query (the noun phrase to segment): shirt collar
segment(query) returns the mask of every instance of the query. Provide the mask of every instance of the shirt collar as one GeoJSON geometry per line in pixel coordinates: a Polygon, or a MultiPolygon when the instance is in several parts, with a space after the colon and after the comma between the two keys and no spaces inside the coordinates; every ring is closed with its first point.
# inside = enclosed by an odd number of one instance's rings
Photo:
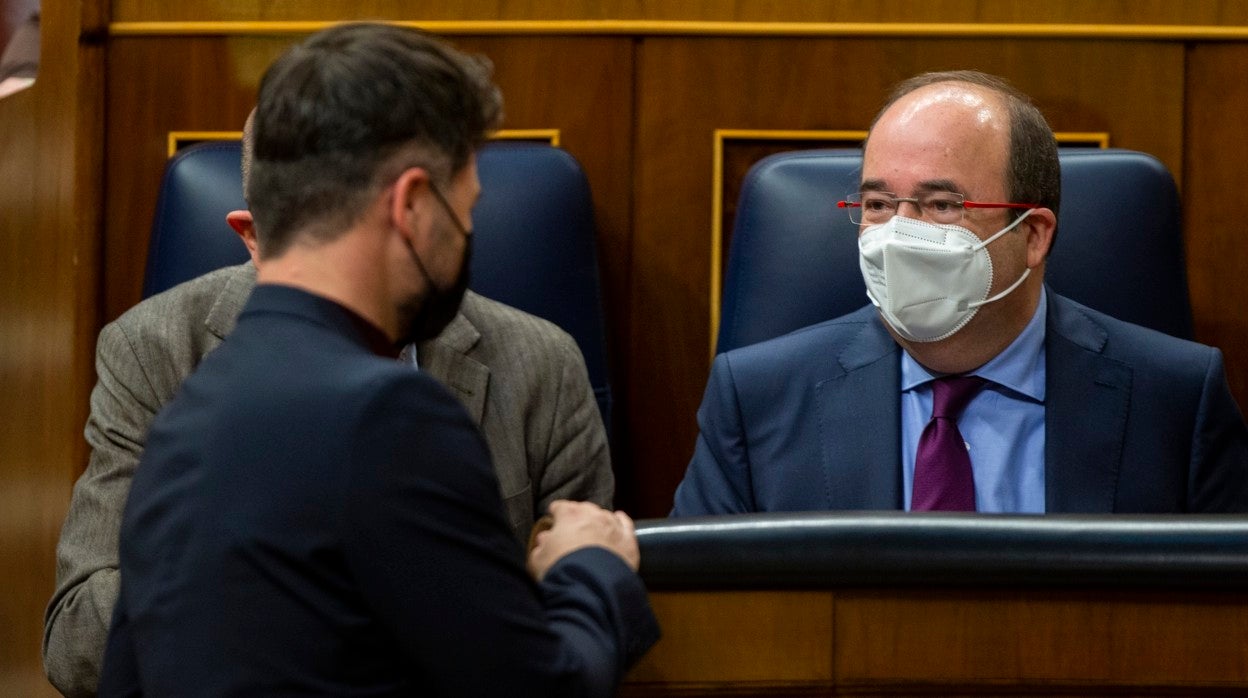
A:
{"type": "Polygon", "coordinates": [[[274,311],[292,313],[315,318],[334,327],[376,355],[392,358],[398,358],[398,350],[382,329],[352,310],[326,297],[296,287],[270,283],[257,284],[251,294],[244,311],[274,311]]]}
{"type": "MultiPolygon", "coordinates": [[[[1046,375],[1044,356],[1044,343],[1046,334],[1047,298],[1047,289],[1042,287],[1040,300],[1032,317],[1018,337],[999,354],[981,367],[971,373],[1033,400],[1043,403],[1045,396],[1046,375]]],[[[903,350],[901,362],[901,392],[908,392],[941,376],[924,367],[903,350]]]]}

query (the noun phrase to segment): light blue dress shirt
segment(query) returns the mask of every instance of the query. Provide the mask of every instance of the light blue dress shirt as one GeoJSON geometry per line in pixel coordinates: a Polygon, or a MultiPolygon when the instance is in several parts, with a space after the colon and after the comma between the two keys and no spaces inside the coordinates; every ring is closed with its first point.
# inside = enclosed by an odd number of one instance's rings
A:
{"type": "MultiPolygon", "coordinates": [[[[958,427],[968,447],[973,469],[977,511],[991,513],[1044,513],[1045,507],[1044,450],[1045,446],[1045,340],[1047,292],[1043,290],[1035,313],[1020,335],[1000,354],[972,373],[989,381],[984,388],[969,404],[958,421],[958,427]]],[[[906,511],[910,510],[916,453],[920,436],[931,415],[933,398],[930,382],[941,375],[929,371],[903,351],[901,370],[901,425],[903,468],[903,494],[906,511]]]]}
{"type": "Polygon", "coordinates": [[[420,369],[417,352],[417,346],[414,342],[404,346],[400,352],[399,359],[400,363],[405,363],[417,369],[420,369]]]}

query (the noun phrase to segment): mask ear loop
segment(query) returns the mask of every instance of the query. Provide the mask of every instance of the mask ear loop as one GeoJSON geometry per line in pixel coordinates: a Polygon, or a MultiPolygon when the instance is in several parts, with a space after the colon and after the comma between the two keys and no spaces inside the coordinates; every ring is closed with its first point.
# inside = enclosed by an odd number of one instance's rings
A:
{"type": "Polygon", "coordinates": [[[978,251],[1013,229],[1021,223],[1035,209],[1026,209],[1024,213],[1013,222],[977,245],[973,246],[973,251],[978,251]]]}
{"type": "Polygon", "coordinates": [[[964,301],[958,303],[958,310],[963,311],[969,309],[974,309],[1001,299],[1008,295],[1026,280],[1031,272],[1031,268],[1026,268],[1020,278],[1010,286],[994,296],[985,300],[972,302],[968,303],[964,301]]]}
{"type": "MultiPolygon", "coordinates": [[[[963,301],[958,304],[958,311],[964,311],[970,309],[974,309],[1001,299],[1013,291],[1029,277],[1031,269],[1027,268],[1017,280],[1010,286],[994,296],[983,300],[968,303],[963,301]]],[[[1027,209],[1023,215],[997,233],[973,248],[977,252],[1014,228],[1026,218],[1034,209],[1027,209]]]]}

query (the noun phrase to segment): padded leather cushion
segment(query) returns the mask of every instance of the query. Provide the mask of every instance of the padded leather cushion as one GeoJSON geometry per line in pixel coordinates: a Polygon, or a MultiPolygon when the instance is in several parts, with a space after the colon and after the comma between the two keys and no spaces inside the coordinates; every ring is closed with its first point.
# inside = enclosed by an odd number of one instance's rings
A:
{"type": "Polygon", "coordinates": [[[1098,515],[997,515],[885,512],[832,512],[820,513],[755,514],[638,521],[642,576],[650,589],[752,589],[831,588],[846,586],[971,586],[1199,588],[1238,590],[1248,589],[1248,517],[1206,515],[1162,516],[1098,515]]]}

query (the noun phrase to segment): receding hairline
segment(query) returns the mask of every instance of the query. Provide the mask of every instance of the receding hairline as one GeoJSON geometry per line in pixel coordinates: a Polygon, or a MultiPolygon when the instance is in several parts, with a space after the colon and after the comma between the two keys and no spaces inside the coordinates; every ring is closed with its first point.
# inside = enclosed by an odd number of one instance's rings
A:
{"type": "MultiPolygon", "coordinates": [[[[957,88],[968,94],[984,97],[995,114],[1005,125],[1004,132],[1008,141],[1013,127],[1013,120],[1011,110],[1011,93],[998,90],[991,86],[960,79],[950,78],[918,85],[904,92],[894,93],[876,115],[869,128],[867,137],[863,141],[864,152],[872,134],[881,120],[896,109],[903,103],[921,93],[940,89],[957,88]]],[[[941,102],[951,102],[954,100],[948,99],[941,102]]]]}

